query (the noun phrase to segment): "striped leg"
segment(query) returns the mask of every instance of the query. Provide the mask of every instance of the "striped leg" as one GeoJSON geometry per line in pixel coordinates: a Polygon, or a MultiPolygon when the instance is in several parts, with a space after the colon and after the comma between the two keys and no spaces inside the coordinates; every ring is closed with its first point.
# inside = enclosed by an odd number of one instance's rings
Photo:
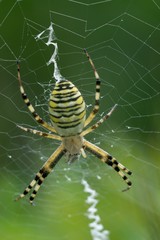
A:
{"type": "Polygon", "coordinates": [[[96,88],[95,99],[95,103],[92,111],[88,117],[85,122],[85,126],[86,126],[92,121],[99,109],[100,92],[100,86],[101,82],[99,77],[98,72],[97,72],[93,62],[92,61],[87,51],[86,50],[85,48],[84,51],[93,69],[96,80],[96,88]]]}
{"type": "Polygon", "coordinates": [[[61,141],[61,137],[57,135],[44,132],[29,128],[26,128],[19,125],[16,126],[23,130],[27,132],[29,132],[33,134],[34,134],[47,138],[55,139],[61,141]]]}
{"type": "Polygon", "coordinates": [[[50,157],[43,166],[40,170],[36,175],[34,179],[32,180],[28,186],[24,191],[24,192],[17,197],[16,201],[26,196],[30,191],[33,188],[32,194],[30,196],[30,202],[32,205],[34,198],[35,198],[38,191],[44,180],[52,170],[61,158],[65,153],[66,151],[63,146],[64,145],[60,145],[57,149],[50,157]]]}
{"type": "Polygon", "coordinates": [[[84,141],[85,150],[89,151],[90,152],[100,159],[101,159],[101,161],[112,167],[121,177],[127,184],[128,186],[127,188],[122,191],[124,191],[128,190],[131,187],[132,183],[124,173],[124,172],[131,176],[132,172],[120,163],[118,161],[105,151],[93,144],[85,140],[84,141]]]}
{"type": "Polygon", "coordinates": [[[54,128],[43,120],[36,112],[34,108],[30,102],[29,98],[27,96],[23,87],[21,78],[20,73],[20,65],[17,61],[17,63],[18,79],[20,87],[20,91],[23,99],[29,110],[32,114],[35,120],[45,128],[49,130],[49,131],[56,132],[54,128]]]}
{"type": "Polygon", "coordinates": [[[109,118],[117,106],[117,104],[115,104],[112,108],[109,113],[108,113],[96,123],[82,132],[81,135],[82,136],[84,136],[91,132],[100,126],[103,122],[109,118]]]}

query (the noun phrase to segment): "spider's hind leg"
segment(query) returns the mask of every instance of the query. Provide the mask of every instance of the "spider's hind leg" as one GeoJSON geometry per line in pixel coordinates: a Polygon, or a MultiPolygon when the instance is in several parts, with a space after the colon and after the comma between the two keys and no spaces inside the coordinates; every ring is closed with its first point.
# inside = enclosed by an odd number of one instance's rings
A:
{"type": "Polygon", "coordinates": [[[50,125],[46,122],[38,115],[30,101],[29,98],[28,98],[22,83],[20,72],[20,64],[17,60],[17,66],[18,78],[20,90],[21,95],[23,100],[27,107],[29,111],[37,122],[45,128],[52,132],[56,132],[56,130],[50,125]]]}
{"type": "Polygon", "coordinates": [[[85,127],[91,122],[96,115],[99,110],[100,100],[100,89],[101,81],[98,73],[91,58],[85,48],[84,51],[87,57],[94,72],[95,77],[96,81],[95,99],[94,107],[93,108],[90,114],[86,120],[85,123],[85,127]]]}

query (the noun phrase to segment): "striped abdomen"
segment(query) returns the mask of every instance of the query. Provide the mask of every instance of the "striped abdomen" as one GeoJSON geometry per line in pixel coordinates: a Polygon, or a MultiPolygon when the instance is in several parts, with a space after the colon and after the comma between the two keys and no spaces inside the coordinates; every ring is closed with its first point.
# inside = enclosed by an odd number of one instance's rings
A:
{"type": "Polygon", "coordinates": [[[81,94],[77,88],[70,81],[64,80],[56,83],[54,88],[51,94],[49,104],[49,112],[51,120],[52,123],[57,132],[60,136],[70,136],[78,134],[82,132],[84,125],[86,115],[85,104],[85,103],[81,94]]]}

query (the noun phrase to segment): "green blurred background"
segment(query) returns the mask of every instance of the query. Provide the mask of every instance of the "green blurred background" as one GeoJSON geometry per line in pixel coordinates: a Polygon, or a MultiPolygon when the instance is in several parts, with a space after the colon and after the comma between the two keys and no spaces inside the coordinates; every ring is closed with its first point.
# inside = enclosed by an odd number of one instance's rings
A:
{"type": "Polygon", "coordinates": [[[86,215],[89,205],[85,202],[88,196],[80,180],[85,179],[98,194],[97,198],[99,202],[97,206],[102,225],[111,233],[109,239],[115,240],[119,239],[140,240],[159,239],[160,233],[159,227],[160,221],[160,146],[160,112],[159,104],[160,82],[159,78],[160,72],[160,4],[156,1],[147,0],[137,1],[122,0],[106,1],[84,1],[54,0],[50,1],[26,0],[21,1],[7,0],[1,0],[0,5],[1,31],[1,45],[0,56],[1,60],[0,101],[1,110],[0,117],[0,166],[1,178],[0,203],[1,207],[0,216],[0,230],[1,238],[8,240],[17,239],[70,239],[87,240],[92,239],[89,226],[90,221],[86,215]],[[129,192],[120,192],[126,186],[116,173],[89,154],[86,160],[82,158],[69,167],[63,158],[51,176],[46,180],[35,201],[36,206],[32,207],[28,202],[28,197],[18,202],[13,201],[16,197],[26,186],[59,143],[39,138],[25,133],[16,127],[17,123],[40,129],[27,111],[20,96],[17,80],[16,59],[21,60],[21,73],[25,88],[31,101],[35,105],[38,112],[45,120],[49,121],[47,113],[47,100],[55,82],[52,78],[53,66],[46,65],[53,52],[53,46],[46,47],[47,37],[46,32],[42,41],[36,41],[35,36],[49,27],[51,21],[53,24],[59,48],[59,55],[58,64],[62,75],[73,82],[82,93],[88,106],[87,113],[91,110],[91,106],[94,102],[94,96],[95,84],[93,72],[83,52],[83,48],[87,48],[102,79],[102,88],[101,109],[96,118],[97,120],[117,102],[118,107],[109,120],[93,133],[86,138],[108,151],[134,173],[130,178],[134,184],[129,192]]]}

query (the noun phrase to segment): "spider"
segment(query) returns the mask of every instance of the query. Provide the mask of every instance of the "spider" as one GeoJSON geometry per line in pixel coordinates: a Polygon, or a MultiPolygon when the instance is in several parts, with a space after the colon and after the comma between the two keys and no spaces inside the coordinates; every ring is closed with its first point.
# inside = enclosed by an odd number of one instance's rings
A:
{"type": "Polygon", "coordinates": [[[68,163],[71,163],[75,160],[81,155],[85,158],[86,157],[85,150],[93,154],[103,162],[112,167],[121,177],[125,181],[128,186],[123,191],[127,190],[131,187],[132,183],[125,174],[131,175],[133,173],[120,163],[113,157],[107,152],[95,145],[85,139],[84,136],[93,131],[101,125],[104,121],[108,119],[116,108],[117,104],[114,105],[109,112],[98,121],[90,127],[86,128],[92,121],[96,115],[99,109],[100,95],[100,88],[101,80],[92,60],[89,55],[85,48],[84,51],[94,72],[96,82],[95,97],[95,103],[91,112],[86,119],[86,108],[84,99],[79,91],[73,83],[65,79],[56,82],[53,90],[50,97],[49,104],[49,112],[51,123],[51,125],[44,121],[36,112],[34,108],[26,94],[22,82],[20,72],[20,65],[18,61],[17,63],[18,79],[20,88],[20,92],[25,103],[36,121],[43,127],[49,131],[49,133],[44,132],[29,128],[26,128],[18,125],[18,127],[27,132],[38,135],[42,137],[53,139],[61,141],[60,145],[48,159],[44,164],[35,177],[25,189],[23,193],[18,196],[16,200],[18,200],[24,197],[33,189],[33,190],[30,196],[30,203],[32,204],[35,197],[40,187],[44,180],[53,169],[62,157],[63,155],[67,155],[68,163]]]}

